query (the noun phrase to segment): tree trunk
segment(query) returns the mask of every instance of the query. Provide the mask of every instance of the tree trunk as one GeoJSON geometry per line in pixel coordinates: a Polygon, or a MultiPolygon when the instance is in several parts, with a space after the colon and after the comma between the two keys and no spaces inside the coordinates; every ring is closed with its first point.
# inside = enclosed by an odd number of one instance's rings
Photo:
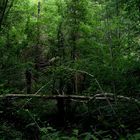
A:
{"type": "MultiPolygon", "coordinates": [[[[62,64],[65,56],[64,49],[64,36],[62,30],[62,21],[61,21],[58,27],[57,40],[58,51],[58,55],[60,58],[59,64],[61,67],[61,62],[62,64]]],[[[62,126],[64,125],[65,121],[65,106],[64,99],[58,99],[57,102],[58,113],[59,121],[59,125],[62,126]]],[[[63,74],[59,79],[59,90],[58,90],[60,95],[63,95],[63,86],[64,88],[63,74]]]]}

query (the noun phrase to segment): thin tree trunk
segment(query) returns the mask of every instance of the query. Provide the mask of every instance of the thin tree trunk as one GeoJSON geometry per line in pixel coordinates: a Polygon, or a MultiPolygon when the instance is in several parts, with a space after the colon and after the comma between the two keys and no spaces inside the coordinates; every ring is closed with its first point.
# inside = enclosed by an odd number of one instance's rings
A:
{"type": "Polygon", "coordinates": [[[31,93],[32,83],[32,76],[31,71],[27,69],[25,73],[26,77],[26,86],[27,94],[30,94],[31,93]]]}
{"type": "MultiPolygon", "coordinates": [[[[62,21],[61,21],[58,27],[57,42],[58,50],[58,54],[60,58],[59,64],[61,67],[61,63],[63,63],[64,57],[65,59],[64,52],[64,36],[62,30],[62,21]]],[[[61,126],[63,126],[65,122],[65,106],[64,99],[59,99],[57,100],[58,116],[60,121],[59,124],[61,126]]],[[[59,79],[59,90],[58,90],[60,95],[63,95],[63,86],[64,88],[63,74],[59,79]]]]}
{"type": "Polygon", "coordinates": [[[1,27],[4,17],[6,10],[6,9],[8,5],[8,0],[4,1],[3,0],[4,8],[2,6],[2,9],[1,8],[0,10],[3,10],[1,11],[2,13],[1,12],[0,22],[0,30],[1,28],[1,27]]]}
{"type": "Polygon", "coordinates": [[[35,76],[36,82],[37,82],[39,78],[39,74],[38,73],[40,69],[40,63],[41,57],[42,51],[41,53],[40,39],[40,24],[39,26],[40,15],[41,5],[40,0],[38,0],[38,10],[37,25],[37,37],[36,35],[37,44],[35,46],[35,61],[34,59],[35,63],[35,68],[36,72],[35,76]]]}
{"type": "MultiPolygon", "coordinates": [[[[111,62],[111,70],[112,76],[113,78],[115,74],[114,65],[114,53],[112,41],[112,36],[111,31],[107,31],[107,39],[109,47],[110,56],[111,62]]],[[[109,18],[108,12],[109,12],[107,8],[106,10],[106,15],[107,17],[106,22],[106,26],[108,27],[112,26],[109,24],[109,20],[108,16],[109,18]]],[[[111,85],[112,83],[113,93],[117,92],[116,91],[116,87],[114,79],[113,80],[112,82],[111,85]]]]}

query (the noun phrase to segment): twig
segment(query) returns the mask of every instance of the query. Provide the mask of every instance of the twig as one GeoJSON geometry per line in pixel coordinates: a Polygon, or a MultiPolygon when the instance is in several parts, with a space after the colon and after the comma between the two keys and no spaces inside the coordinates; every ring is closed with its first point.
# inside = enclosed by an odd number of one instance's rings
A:
{"type": "MultiPolygon", "coordinates": [[[[29,103],[32,99],[31,97],[30,99],[29,99],[25,102],[21,108],[22,109],[23,109],[25,105],[29,103]]],[[[42,86],[35,94],[30,94],[33,95],[37,95],[46,85],[42,86]]]]}

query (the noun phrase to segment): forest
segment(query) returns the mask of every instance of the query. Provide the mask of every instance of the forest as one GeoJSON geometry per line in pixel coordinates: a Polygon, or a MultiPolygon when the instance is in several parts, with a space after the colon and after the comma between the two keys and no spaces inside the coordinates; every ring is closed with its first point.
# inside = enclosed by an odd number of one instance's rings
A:
{"type": "Polygon", "coordinates": [[[140,0],[0,0],[0,140],[140,140],[140,0]]]}

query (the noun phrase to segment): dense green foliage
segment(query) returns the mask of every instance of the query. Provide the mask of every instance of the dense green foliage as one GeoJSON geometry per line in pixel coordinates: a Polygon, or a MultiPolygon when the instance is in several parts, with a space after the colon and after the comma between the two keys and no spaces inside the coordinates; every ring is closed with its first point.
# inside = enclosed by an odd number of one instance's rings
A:
{"type": "Polygon", "coordinates": [[[140,94],[140,9],[139,0],[47,0],[1,0],[0,3],[0,95],[12,94],[59,95],[95,96],[99,94],[101,97],[86,102],[82,101],[68,100],[49,100],[33,99],[3,98],[0,99],[0,140],[13,140],[17,139],[42,140],[76,140],[80,139],[85,140],[95,139],[113,140],[118,139],[123,140],[125,139],[136,140],[140,139],[140,109],[139,92],[140,94]]]}

